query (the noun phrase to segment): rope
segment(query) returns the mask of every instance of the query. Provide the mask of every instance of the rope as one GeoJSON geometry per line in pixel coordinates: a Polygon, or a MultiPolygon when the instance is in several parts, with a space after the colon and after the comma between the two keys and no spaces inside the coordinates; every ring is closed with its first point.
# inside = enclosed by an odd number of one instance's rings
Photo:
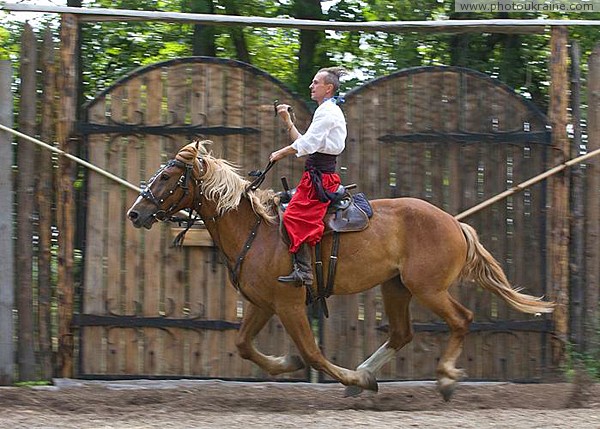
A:
{"type": "Polygon", "coordinates": [[[30,136],[0,124],[0,129],[10,133],[16,136],[34,143],[57,154],[64,156],[69,159],[118,183],[139,193],[141,190],[138,186],[134,185],[127,181],[86,161],[80,158],[70,154],[64,151],[30,136]]]}
{"type": "MultiPolygon", "coordinates": [[[[544,172],[474,206],[467,210],[460,213],[455,216],[456,220],[461,220],[509,196],[522,191],[527,188],[575,164],[580,163],[590,158],[600,155],[600,148],[593,151],[569,160],[544,172]]],[[[124,186],[137,192],[142,192],[139,187],[92,164],[82,159],[61,150],[37,139],[0,124],[0,129],[19,137],[29,141],[63,156],[124,186]]],[[[266,174],[272,166],[271,162],[259,178],[263,180],[266,174]]]]}
{"type": "Polygon", "coordinates": [[[456,220],[461,220],[511,195],[522,191],[526,188],[531,186],[573,165],[584,161],[595,156],[600,155],[600,148],[593,151],[567,161],[525,181],[495,196],[490,198],[475,206],[455,216],[456,220]]]}

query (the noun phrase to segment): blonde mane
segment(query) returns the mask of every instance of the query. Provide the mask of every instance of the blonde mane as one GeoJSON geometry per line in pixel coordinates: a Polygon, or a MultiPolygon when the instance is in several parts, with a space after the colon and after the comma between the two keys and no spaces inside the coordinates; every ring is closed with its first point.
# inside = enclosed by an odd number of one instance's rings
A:
{"type": "Polygon", "coordinates": [[[247,190],[250,182],[242,177],[238,172],[239,168],[227,160],[216,158],[206,150],[205,145],[211,143],[210,141],[192,142],[184,148],[180,152],[187,150],[192,146],[196,153],[195,159],[200,156],[204,162],[205,170],[202,186],[202,191],[206,198],[217,203],[217,214],[221,215],[231,210],[237,209],[243,197],[248,198],[255,213],[269,223],[274,223],[277,217],[274,204],[275,191],[257,189],[253,191],[247,190]]]}

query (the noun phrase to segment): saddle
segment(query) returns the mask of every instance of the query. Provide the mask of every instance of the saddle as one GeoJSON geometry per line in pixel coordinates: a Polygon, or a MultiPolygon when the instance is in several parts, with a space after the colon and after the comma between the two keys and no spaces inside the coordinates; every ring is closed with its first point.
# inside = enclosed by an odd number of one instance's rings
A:
{"type": "MultiPolygon", "coordinates": [[[[353,195],[349,193],[349,189],[354,189],[356,184],[345,186],[341,185],[332,197],[326,214],[323,220],[325,225],[325,233],[333,232],[333,240],[327,276],[325,279],[323,268],[321,242],[317,243],[315,250],[315,268],[317,283],[317,293],[315,297],[311,289],[307,287],[307,294],[306,301],[307,305],[314,303],[320,304],[321,309],[326,318],[330,315],[325,300],[332,294],[337,264],[337,258],[340,242],[339,233],[364,231],[369,225],[369,220],[373,213],[371,206],[364,194],[360,193],[353,195]]],[[[282,178],[284,190],[278,194],[279,200],[278,207],[280,218],[280,233],[285,242],[289,244],[289,238],[282,221],[284,213],[296,189],[289,190],[286,179],[282,178]]]]}
{"type": "MultiPolygon", "coordinates": [[[[369,226],[369,220],[373,213],[369,202],[363,193],[359,193],[352,195],[348,190],[353,189],[357,186],[354,184],[346,186],[340,185],[335,193],[333,198],[330,203],[326,214],[323,220],[326,230],[339,233],[350,232],[357,232],[362,231],[369,226]]],[[[280,219],[296,190],[295,188],[290,190],[284,190],[278,194],[280,219]]]]}

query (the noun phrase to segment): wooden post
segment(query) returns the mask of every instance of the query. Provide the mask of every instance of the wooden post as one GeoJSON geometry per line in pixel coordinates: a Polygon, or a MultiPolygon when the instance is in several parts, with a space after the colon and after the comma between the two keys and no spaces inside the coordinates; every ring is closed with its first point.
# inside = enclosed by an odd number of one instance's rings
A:
{"type": "MultiPolygon", "coordinates": [[[[596,159],[589,161],[586,167],[586,214],[585,218],[586,238],[586,279],[584,322],[584,337],[586,341],[585,347],[588,352],[600,346],[600,338],[598,332],[600,321],[598,309],[600,297],[600,249],[598,244],[600,237],[600,161],[596,159]]],[[[588,152],[600,148],[600,44],[597,44],[588,60],[588,129],[588,152]]]]}
{"type": "MultiPolygon", "coordinates": [[[[73,256],[75,227],[74,206],[74,184],[76,169],[74,163],[65,157],[61,157],[58,178],[57,222],[59,231],[59,251],[57,277],[58,319],[58,354],[57,358],[58,374],[62,377],[72,377],[74,368],[73,364],[74,342],[71,326],[73,317],[74,287],[73,256]]],[[[76,51],[78,35],[78,24],[76,16],[72,14],[62,14],[61,21],[60,74],[59,73],[58,91],[61,95],[58,109],[57,138],[61,150],[73,154],[75,147],[73,136],[76,118],[77,98],[77,70],[76,51]]]]}
{"type": "MultiPolygon", "coordinates": [[[[37,173],[35,165],[35,158],[36,148],[34,144],[24,139],[19,139],[17,149],[17,160],[18,172],[16,180],[16,198],[18,207],[17,228],[16,259],[18,270],[16,271],[17,283],[18,337],[18,357],[19,377],[20,381],[36,380],[34,342],[33,288],[32,284],[33,276],[33,238],[34,190],[37,173]]],[[[20,92],[19,129],[25,134],[36,135],[36,91],[37,87],[36,80],[37,52],[35,35],[31,26],[26,24],[23,31],[21,47],[20,92]]]]}
{"type": "MultiPolygon", "coordinates": [[[[13,319],[14,297],[14,262],[13,219],[13,175],[12,171],[13,157],[12,136],[6,132],[0,130],[0,385],[11,385],[14,381],[14,323],[13,319]]],[[[13,71],[11,61],[0,61],[0,91],[3,95],[0,99],[0,124],[13,128],[13,99],[11,87],[13,71]]]]}
{"type": "MultiPolygon", "coordinates": [[[[38,277],[38,316],[40,377],[44,380],[49,380],[53,377],[51,330],[51,229],[53,223],[53,216],[52,207],[54,191],[54,177],[51,152],[44,150],[38,152],[39,182],[36,198],[39,216],[38,277]]],[[[44,35],[43,54],[41,67],[43,74],[43,94],[40,139],[45,142],[50,142],[54,141],[56,80],[55,54],[51,31],[47,30],[44,35]]]]}
{"type": "MultiPolygon", "coordinates": [[[[551,203],[549,211],[550,225],[550,236],[548,253],[549,263],[549,283],[547,292],[550,298],[557,303],[553,316],[554,320],[554,336],[551,342],[552,358],[552,364],[556,369],[564,362],[565,354],[565,348],[568,338],[569,310],[569,274],[568,257],[569,235],[569,181],[566,170],[553,176],[550,180],[551,203]]],[[[566,129],[568,121],[568,96],[569,92],[568,71],[568,55],[567,51],[568,33],[567,28],[563,26],[554,26],[551,33],[551,47],[550,70],[551,77],[549,117],[552,128],[552,139],[553,151],[552,164],[560,164],[569,158],[570,149],[566,129]]]]}
{"type": "MultiPolygon", "coordinates": [[[[584,185],[582,164],[577,164],[571,168],[571,215],[570,219],[571,239],[569,256],[571,301],[570,306],[570,340],[574,345],[576,351],[581,352],[585,341],[583,329],[583,310],[585,302],[584,298],[585,246],[584,222],[585,218],[584,207],[584,195],[585,189],[584,185]]],[[[582,139],[580,96],[581,79],[580,66],[580,49],[577,41],[572,41],[571,46],[571,107],[573,127],[573,135],[571,156],[578,156],[581,151],[582,139]]]]}

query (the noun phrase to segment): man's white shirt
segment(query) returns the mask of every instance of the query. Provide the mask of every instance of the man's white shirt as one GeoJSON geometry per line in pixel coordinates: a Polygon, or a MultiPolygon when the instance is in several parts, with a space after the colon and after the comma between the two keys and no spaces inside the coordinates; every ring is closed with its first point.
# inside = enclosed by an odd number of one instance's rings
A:
{"type": "Polygon", "coordinates": [[[333,155],[338,155],[345,149],[345,141],[347,134],[346,122],[343,112],[333,99],[326,99],[316,110],[314,114],[313,119],[306,133],[297,139],[291,145],[297,152],[296,156],[299,157],[318,152],[333,155]]]}

